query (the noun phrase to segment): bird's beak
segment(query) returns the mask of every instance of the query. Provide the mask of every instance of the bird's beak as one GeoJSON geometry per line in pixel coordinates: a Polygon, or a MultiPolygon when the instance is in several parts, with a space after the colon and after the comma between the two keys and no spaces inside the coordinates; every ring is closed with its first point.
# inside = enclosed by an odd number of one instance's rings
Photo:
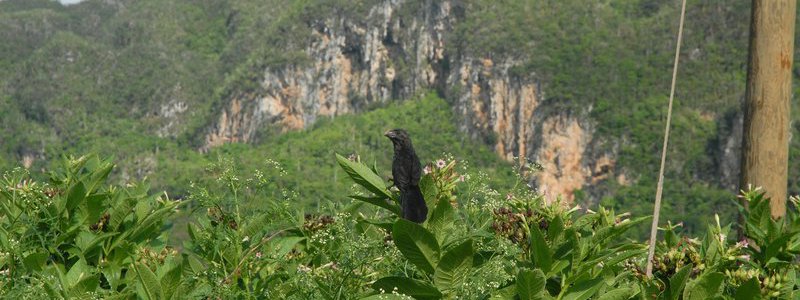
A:
{"type": "Polygon", "coordinates": [[[391,130],[384,132],[384,136],[385,136],[389,138],[394,138],[395,136],[394,132],[391,131],[391,130]]]}

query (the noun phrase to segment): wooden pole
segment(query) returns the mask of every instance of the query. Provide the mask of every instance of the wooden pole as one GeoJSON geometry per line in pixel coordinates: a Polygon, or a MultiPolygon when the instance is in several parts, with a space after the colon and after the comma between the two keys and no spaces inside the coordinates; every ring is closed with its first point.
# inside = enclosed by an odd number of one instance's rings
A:
{"type": "Polygon", "coordinates": [[[794,32],[796,13],[796,0],[753,0],[750,33],[750,47],[744,116],[743,148],[742,155],[742,171],[739,184],[743,189],[750,185],[763,187],[767,197],[771,197],[770,208],[774,219],[785,215],[786,206],[788,159],[789,116],[792,81],[792,68],[794,49],[794,32]]]}

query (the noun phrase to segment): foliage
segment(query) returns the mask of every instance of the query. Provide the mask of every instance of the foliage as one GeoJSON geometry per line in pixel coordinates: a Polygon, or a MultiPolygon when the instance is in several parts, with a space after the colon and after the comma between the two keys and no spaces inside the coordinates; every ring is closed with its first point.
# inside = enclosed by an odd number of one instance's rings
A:
{"type": "Polygon", "coordinates": [[[104,186],[114,164],[91,156],[66,160],[62,167],[51,173],[48,183],[35,182],[20,168],[5,175],[0,189],[0,246],[1,294],[8,297],[48,298],[161,299],[204,298],[247,299],[532,299],[795,299],[800,290],[796,277],[800,255],[800,200],[792,198],[793,207],[783,219],[770,218],[768,200],[758,189],[744,192],[742,240],[732,240],[731,226],[722,226],[718,217],[701,239],[682,236],[677,225],[667,224],[657,245],[654,278],[645,277],[642,270],[646,254],[645,244],[621,238],[631,228],[646,226],[649,217],[632,218],[601,207],[593,210],[564,206],[558,198],[550,200],[521,184],[499,192],[489,186],[485,176],[467,169],[465,162],[448,155],[426,165],[420,187],[430,207],[428,222],[417,224],[397,217],[397,191],[377,175],[377,165],[366,166],[357,156],[335,159],[356,185],[350,198],[342,196],[313,212],[294,206],[298,194],[281,186],[278,181],[287,172],[280,163],[268,159],[262,168],[250,174],[239,171],[233,159],[222,158],[205,169],[216,180],[194,186],[186,199],[176,201],[148,194],[146,185],[104,186]],[[175,210],[185,206],[191,217],[185,229],[190,237],[179,249],[166,245],[167,223],[175,221],[175,210]]]}
{"type": "MultiPolygon", "coordinates": [[[[187,193],[189,181],[220,153],[260,157],[264,151],[294,171],[285,181],[303,195],[304,204],[318,202],[309,190],[319,191],[325,199],[346,191],[341,180],[310,183],[301,180],[317,173],[337,178],[336,170],[324,164],[294,163],[270,150],[275,143],[292,150],[314,148],[320,159],[329,159],[337,149],[323,152],[316,139],[295,134],[284,139],[266,127],[254,146],[233,145],[206,156],[197,153],[211,124],[219,118],[219,109],[233,96],[258,90],[264,70],[303,65],[310,61],[305,49],[314,40],[313,29],[323,20],[331,31],[345,23],[375,25],[369,13],[379,1],[308,0],[287,2],[278,0],[114,1],[85,1],[78,5],[62,6],[50,0],[7,0],[0,3],[0,115],[0,165],[12,167],[24,160],[32,161],[33,178],[45,178],[35,171],[55,167],[59,154],[94,152],[115,157],[119,165],[109,177],[116,183],[148,177],[153,186],[179,196],[187,193]]],[[[646,195],[653,195],[666,98],[679,3],[648,0],[582,1],[507,1],[471,0],[450,2],[452,21],[442,34],[446,41],[446,69],[473,59],[492,58],[498,66],[508,64],[510,77],[540,83],[544,98],[538,107],[576,112],[596,126],[595,150],[617,153],[614,175],[624,175],[631,182],[618,184],[613,179],[598,183],[588,200],[607,196],[602,204],[638,214],[650,213],[646,195]]],[[[718,176],[729,162],[722,158],[744,93],[749,2],[693,0],[689,1],[680,77],[668,164],[665,201],[676,205],[665,207],[664,216],[684,216],[689,206],[701,217],[719,211],[723,220],[732,220],[735,211],[728,202],[731,179],[718,176]],[[697,198],[706,199],[703,207],[692,207],[697,198]]],[[[472,139],[461,138],[453,117],[436,112],[413,133],[420,138],[456,142],[435,144],[428,155],[459,151],[480,153],[469,158],[474,164],[489,168],[500,162],[472,139]],[[426,128],[448,129],[428,135],[426,128]]],[[[386,44],[398,81],[414,79],[410,63],[418,59],[414,50],[386,44]]],[[[402,24],[426,14],[430,1],[401,1],[391,17],[402,24]]],[[[378,137],[358,135],[348,149],[363,152],[379,148],[378,137]]],[[[790,149],[792,175],[800,170],[800,142],[795,138],[790,149]]],[[[369,125],[414,124],[415,118],[392,118],[393,122],[370,120],[369,125]]],[[[701,232],[705,221],[695,218],[685,219],[686,231],[701,232]]],[[[437,91],[453,100],[454,90],[465,88],[454,85],[437,91]]],[[[800,192],[799,176],[790,176],[790,192],[800,192]]],[[[402,39],[405,31],[393,30],[393,39],[402,39]]],[[[321,129],[338,121],[323,121],[316,128],[321,129]]],[[[392,117],[385,110],[371,117],[392,117]]],[[[332,137],[330,130],[316,137],[332,137]]],[[[444,104],[435,110],[452,110],[444,104]]]]}
{"type": "Polygon", "coordinates": [[[156,292],[164,299],[171,298],[175,293],[166,293],[156,286],[154,282],[170,283],[177,287],[181,266],[175,250],[165,245],[163,225],[181,204],[161,196],[149,195],[145,184],[130,184],[126,186],[106,186],[105,182],[114,165],[91,155],[79,158],[65,159],[63,167],[50,175],[48,183],[33,181],[24,170],[18,169],[4,175],[0,192],[0,244],[2,248],[0,267],[4,274],[0,287],[7,297],[21,298],[127,297],[131,295],[147,295],[150,300],[156,292]]]}

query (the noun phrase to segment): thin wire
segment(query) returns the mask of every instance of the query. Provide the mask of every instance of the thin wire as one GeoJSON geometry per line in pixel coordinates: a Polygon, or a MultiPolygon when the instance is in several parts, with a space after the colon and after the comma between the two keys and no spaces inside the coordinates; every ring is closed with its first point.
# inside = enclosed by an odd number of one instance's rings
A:
{"type": "Polygon", "coordinates": [[[669,137],[673,103],[677,74],[680,51],[685,14],[686,0],[682,0],[682,4],[679,27],[674,62],[671,87],[668,110],[663,144],[661,156],[661,161],[657,188],[653,216],[651,228],[649,250],[646,271],[647,278],[652,277],[653,262],[657,233],[663,186],[665,163],[669,137]]]}

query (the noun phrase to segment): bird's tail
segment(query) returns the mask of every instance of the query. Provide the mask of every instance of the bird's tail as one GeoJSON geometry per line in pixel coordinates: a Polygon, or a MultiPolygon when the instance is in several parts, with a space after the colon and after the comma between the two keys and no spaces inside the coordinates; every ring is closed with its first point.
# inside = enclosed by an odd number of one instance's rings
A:
{"type": "Polygon", "coordinates": [[[428,210],[422,193],[419,186],[411,186],[407,192],[401,194],[401,202],[403,218],[418,223],[423,223],[427,218],[428,210]]]}

